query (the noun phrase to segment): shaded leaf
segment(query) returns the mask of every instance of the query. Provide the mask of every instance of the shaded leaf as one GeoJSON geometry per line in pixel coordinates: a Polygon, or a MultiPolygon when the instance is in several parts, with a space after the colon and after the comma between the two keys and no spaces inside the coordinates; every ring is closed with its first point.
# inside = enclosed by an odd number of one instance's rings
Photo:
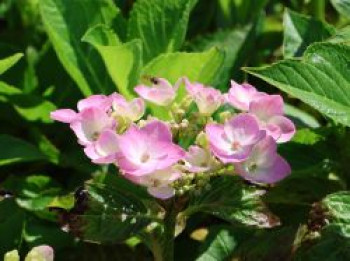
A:
{"type": "Polygon", "coordinates": [[[236,222],[259,227],[273,227],[280,224],[278,218],[270,212],[262,201],[260,197],[264,192],[255,188],[246,186],[237,178],[230,176],[225,176],[214,179],[210,184],[212,189],[203,192],[198,196],[193,196],[190,201],[189,206],[184,212],[185,215],[191,215],[197,212],[205,212],[216,216],[230,222],[236,222]]]}
{"type": "Polygon", "coordinates": [[[39,151],[35,146],[23,140],[8,135],[0,135],[0,166],[10,164],[22,162],[36,161],[41,160],[47,160],[46,156],[39,151]]]}
{"type": "Polygon", "coordinates": [[[197,1],[193,0],[138,0],[133,6],[128,23],[128,40],[137,39],[141,39],[143,44],[144,54],[144,61],[147,62],[156,57],[161,53],[177,51],[181,46],[185,38],[190,12],[197,1]]]}
{"type": "Polygon", "coordinates": [[[348,18],[350,18],[350,1],[348,0],[331,0],[331,2],[337,11],[344,16],[348,18]]]}
{"type": "Polygon", "coordinates": [[[335,33],[335,28],[314,18],[302,15],[287,9],[284,14],[283,22],[284,26],[284,32],[283,49],[285,58],[296,57],[302,56],[304,52],[311,43],[317,42],[321,42],[327,39],[335,33]]]}

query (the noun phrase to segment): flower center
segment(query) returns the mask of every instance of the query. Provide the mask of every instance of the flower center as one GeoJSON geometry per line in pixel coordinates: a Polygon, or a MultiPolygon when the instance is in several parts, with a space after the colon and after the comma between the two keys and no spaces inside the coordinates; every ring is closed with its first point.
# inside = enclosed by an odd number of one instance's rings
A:
{"type": "Polygon", "coordinates": [[[150,158],[150,155],[147,153],[146,153],[142,155],[141,158],[141,162],[143,163],[147,162],[150,158]]]}
{"type": "Polygon", "coordinates": [[[231,149],[235,151],[239,150],[241,147],[240,143],[236,141],[234,141],[231,146],[231,149]]]}
{"type": "Polygon", "coordinates": [[[250,173],[255,171],[258,167],[258,165],[254,162],[251,163],[247,165],[249,166],[246,167],[248,173],[249,171],[250,173]]]}

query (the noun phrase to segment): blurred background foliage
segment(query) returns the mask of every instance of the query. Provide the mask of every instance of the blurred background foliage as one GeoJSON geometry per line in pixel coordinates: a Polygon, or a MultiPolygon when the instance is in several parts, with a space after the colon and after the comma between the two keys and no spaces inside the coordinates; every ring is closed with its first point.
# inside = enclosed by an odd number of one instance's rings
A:
{"type": "MultiPolygon", "coordinates": [[[[0,59],[19,53],[24,53],[17,64],[0,76],[0,256],[15,248],[25,253],[35,245],[48,244],[54,247],[58,260],[152,260],[152,254],[134,238],[116,246],[104,246],[81,241],[72,235],[61,230],[56,211],[50,211],[50,206],[69,209],[74,205],[74,193],[85,181],[114,170],[90,164],[68,128],[49,119],[49,112],[57,108],[65,107],[74,108],[77,101],[87,94],[69,69],[62,65],[63,54],[56,54],[58,46],[48,36],[48,24],[54,13],[43,13],[42,0],[1,0],[0,5],[0,59]]],[[[346,189],[350,180],[350,176],[338,177],[337,172],[342,172],[348,164],[346,153],[340,143],[350,149],[347,129],[341,127],[337,128],[317,111],[300,101],[284,95],[288,103],[286,110],[301,129],[292,143],[281,149],[281,153],[290,161],[293,168],[293,178],[285,180],[278,186],[271,189],[264,199],[275,214],[281,218],[283,226],[267,230],[256,230],[240,225],[230,225],[206,214],[197,214],[189,220],[185,230],[176,240],[176,260],[225,260],[232,257],[236,260],[288,260],[292,255],[298,260],[314,260],[313,253],[318,257],[322,256],[322,245],[338,249],[332,260],[348,260],[350,244],[340,236],[312,245],[303,245],[304,252],[294,254],[296,247],[306,233],[307,227],[320,225],[312,215],[323,215],[322,211],[315,210],[315,202],[321,201],[327,194],[346,189]]],[[[301,56],[305,49],[294,55],[282,48],[287,35],[283,21],[286,10],[290,10],[287,19],[302,24],[306,16],[312,17],[314,26],[300,33],[308,36],[306,46],[310,43],[328,38],[334,34],[333,28],[345,28],[349,23],[349,1],[301,0],[197,0],[190,13],[185,41],[174,49],[184,52],[203,52],[215,47],[224,55],[222,67],[216,78],[207,81],[224,92],[229,88],[229,80],[248,81],[262,91],[277,93],[277,89],[266,82],[243,71],[241,67],[257,67],[270,64],[289,56],[301,56]],[[324,26],[325,21],[333,26],[324,26]]],[[[69,39],[83,52],[87,51],[96,64],[91,70],[80,63],[83,73],[86,69],[87,85],[94,85],[87,76],[94,69],[106,72],[103,62],[86,42],[78,42],[71,34],[69,39]]],[[[81,0],[57,1],[69,14],[68,19],[78,19],[79,12],[86,12],[78,6],[101,0],[81,0]]],[[[125,19],[129,19],[135,0],[114,0],[114,4],[119,7],[125,19]]],[[[112,92],[112,82],[120,80],[99,74],[106,82],[105,94],[112,92]]],[[[121,40],[125,39],[134,33],[126,33],[121,20],[116,29],[121,40]]],[[[145,63],[160,54],[153,49],[144,56],[145,63]]],[[[85,32],[84,24],[77,24],[74,32],[85,32]]],[[[331,227],[321,233],[338,233],[337,227],[331,227]]],[[[153,67],[147,64],[145,71],[152,73],[153,67]]],[[[214,59],[209,52],[208,59],[214,59]]],[[[80,39],[84,35],[75,35],[80,39]]],[[[98,92],[92,87],[94,93],[98,92]]]]}

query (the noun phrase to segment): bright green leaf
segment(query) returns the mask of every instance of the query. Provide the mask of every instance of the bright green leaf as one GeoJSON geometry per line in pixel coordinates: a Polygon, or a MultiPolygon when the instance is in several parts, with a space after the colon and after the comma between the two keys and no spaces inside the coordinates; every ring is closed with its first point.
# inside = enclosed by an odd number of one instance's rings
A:
{"type": "Polygon", "coordinates": [[[347,126],[350,126],[350,75],[348,69],[350,62],[350,47],[345,45],[326,43],[317,43],[308,48],[301,60],[285,60],[272,65],[260,68],[245,68],[246,71],[260,78],[308,104],[334,120],[347,126]]]}
{"type": "Polygon", "coordinates": [[[129,98],[133,97],[135,95],[132,90],[139,80],[141,67],[142,67],[142,46],[140,40],[135,40],[121,45],[114,33],[100,26],[88,31],[83,38],[83,40],[93,45],[99,52],[104,62],[108,72],[120,93],[129,98]]]}
{"type": "Polygon", "coordinates": [[[331,0],[331,2],[337,11],[341,14],[348,18],[350,18],[350,1],[348,0],[331,0]]]}
{"type": "Polygon", "coordinates": [[[82,1],[60,0],[40,0],[40,10],[45,28],[51,41],[59,59],[66,70],[77,84],[84,95],[89,95],[93,93],[108,93],[113,91],[113,85],[107,75],[102,61],[96,52],[93,52],[88,44],[80,42],[82,37],[88,29],[102,23],[108,27],[113,28],[114,24],[122,23],[122,18],[120,12],[111,0],[96,0],[82,1]]]}
{"type": "Polygon", "coordinates": [[[22,53],[18,53],[8,57],[0,60],[0,75],[7,71],[10,68],[20,60],[23,55],[22,53]]]}
{"type": "MultiPolygon", "coordinates": [[[[142,75],[147,76],[160,77],[165,78],[173,84],[180,78],[186,76],[192,81],[197,81],[206,84],[214,84],[218,76],[221,72],[224,61],[224,53],[215,48],[211,49],[201,53],[179,53],[163,54],[154,59],[143,68],[142,75]]],[[[168,108],[152,105],[150,106],[154,115],[163,119],[169,119],[169,112],[168,108]]],[[[178,102],[184,97],[185,93],[184,89],[180,87],[177,99],[178,102]]]]}

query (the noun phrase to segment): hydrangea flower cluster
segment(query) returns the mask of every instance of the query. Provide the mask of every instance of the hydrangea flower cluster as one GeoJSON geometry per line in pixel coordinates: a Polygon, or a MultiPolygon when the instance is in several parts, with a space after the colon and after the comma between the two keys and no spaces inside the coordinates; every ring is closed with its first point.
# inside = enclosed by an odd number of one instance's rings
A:
{"type": "Polygon", "coordinates": [[[245,83],[240,85],[232,80],[230,91],[224,95],[218,90],[200,83],[190,81],[184,77],[174,85],[162,78],[151,78],[152,86],[140,85],[135,87],[135,92],[141,97],[128,101],[123,96],[116,93],[109,95],[93,95],[78,102],[76,111],[69,109],[60,109],[51,113],[52,119],[68,124],[78,138],[78,142],[84,147],[85,154],[95,164],[115,164],[126,179],[146,187],[150,194],[161,199],[166,199],[175,195],[177,190],[184,191],[178,185],[191,187],[198,176],[208,180],[209,176],[221,174],[237,174],[250,182],[267,184],[276,183],[291,173],[290,165],[277,153],[277,144],[289,141],[295,133],[295,125],[283,114],[283,98],[279,95],[268,95],[245,83]],[[167,120],[161,120],[150,115],[145,116],[146,107],[148,103],[166,108],[170,112],[167,120]],[[181,98],[181,103],[176,102],[176,98],[182,85],[186,91],[186,97],[181,98]],[[226,106],[233,107],[229,110],[219,113],[220,109],[226,106]],[[185,138],[189,143],[183,142],[185,138]]]}

